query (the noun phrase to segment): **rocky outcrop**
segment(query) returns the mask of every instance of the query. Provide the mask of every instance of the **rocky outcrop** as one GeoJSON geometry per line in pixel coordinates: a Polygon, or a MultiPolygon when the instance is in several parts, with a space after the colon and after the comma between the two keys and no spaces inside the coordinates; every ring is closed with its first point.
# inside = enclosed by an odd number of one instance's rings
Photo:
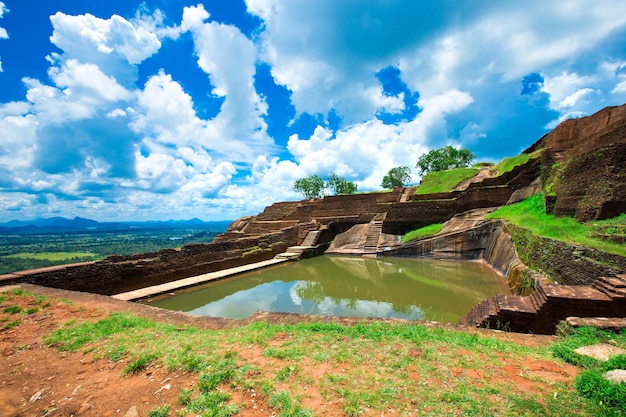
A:
{"type": "Polygon", "coordinates": [[[626,212],[626,104],[618,107],[608,107],[590,116],[578,119],[566,120],[536,143],[531,149],[545,149],[542,155],[542,163],[544,167],[543,180],[547,193],[547,206],[558,216],[571,216],[580,221],[611,218],[626,212]]]}

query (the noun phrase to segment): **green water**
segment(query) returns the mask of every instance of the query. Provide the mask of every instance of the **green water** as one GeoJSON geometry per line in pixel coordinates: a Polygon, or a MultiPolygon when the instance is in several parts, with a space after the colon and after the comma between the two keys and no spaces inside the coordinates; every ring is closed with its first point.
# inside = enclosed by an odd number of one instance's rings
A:
{"type": "Polygon", "coordinates": [[[358,257],[340,257],[322,256],[246,273],[235,277],[180,291],[174,294],[147,300],[147,304],[163,308],[187,312],[196,315],[232,318],[245,318],[257,311],[263,311],[342,316],[415,319],[439,321],[454,323],[480,301],[495,294],[511,294],[504,279],[482,263],[463,261],[447,261],[400,258],[367,259],[358,257]]]}

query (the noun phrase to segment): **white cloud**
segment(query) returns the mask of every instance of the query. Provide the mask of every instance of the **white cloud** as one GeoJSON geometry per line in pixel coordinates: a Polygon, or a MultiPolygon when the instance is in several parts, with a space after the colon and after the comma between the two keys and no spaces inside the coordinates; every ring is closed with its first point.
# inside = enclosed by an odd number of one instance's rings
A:
{"type": "Polygon", "coordinates": [[[61,48],[68,57],[80,57],[90,62],[96,62],[100,61],[102,55],[118,56],[123,58],[130,64],[138,64],[158,51],[161,45],[156,35],[141,27],[137,27],[125,19],[117,15],[113,15],[110,19],[102,19],[89,14],[74,16],[68,15],[58,12],[50,18],[55,31],[50,39],[57,47],[61,48]],[[96,59],[90,61],[90,57],[96,59]]]}
{"type": "Polygon", "coordinates": [[[265,151],[273,143],[267,135],[267,126],[262,116],[266,114],[267,108],[256,92],[254,85],[256,50],[252,42],[235,27],[212,22],[204,23],[209,16],[202,5],[184,8],[181,29],[192,33],[199,67],[209,76],[214,89],[212,93],[225,98],[220,112],[210,123],[210,130],[217,132],[216,136],[207,138],[210,140],[230,143],[231,150],[239,153],[251,162],[257,154],[265,151]],[[234,142],[238,142],[233,148],[234,142]]]}
{"type": "Polygon", "coordinates": [[[118,84],[116,79],[106,75],[94,64],[81,64],[75,59],[67,59],[60,67],[56,66],[52,66],[49,72],[50,77],[58,87],[63,89],[66,95],[80,94],[84,97],[111,102],[130,99],[131,95],[125,88],[118,84]]]}

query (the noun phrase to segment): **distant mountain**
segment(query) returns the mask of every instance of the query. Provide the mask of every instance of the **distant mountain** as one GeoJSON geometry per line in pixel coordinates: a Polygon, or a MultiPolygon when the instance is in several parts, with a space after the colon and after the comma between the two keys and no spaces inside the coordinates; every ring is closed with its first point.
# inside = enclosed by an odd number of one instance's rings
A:
{"type": "Polygon", "coordinates": [[[50,218],[38,218],[26,221],[14,220],[4,223],[0,223],[0,233],[12,233],[17,234],[22,233],[29,234],[36,233],[89,232],[123,230],[133,229],[134,230],[142,229],[169,228],[215,228],[221,230],[225,230],[230,223],[230,221],[205,222],[197,218],[186,220],[151,221],[139,222],[99,222],[95,220],[78,217],[71,219],[60,217],[52,217],[50,218]]]}

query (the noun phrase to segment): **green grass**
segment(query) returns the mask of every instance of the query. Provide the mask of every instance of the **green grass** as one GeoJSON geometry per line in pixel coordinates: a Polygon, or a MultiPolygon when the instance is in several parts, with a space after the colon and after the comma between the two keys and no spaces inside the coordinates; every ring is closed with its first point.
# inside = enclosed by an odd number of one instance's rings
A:
{"type": "Polygon", "coordinates": [[[438,224],[432,224],[409,232],[402,236],[401,240],[403,244],[404,243],[417,239],[433,235],[440,232],[442,229],[442,224],[436,223],[438,224]]]}
{"type": "Polygon", "coordinates": [[[448,192],[453,191],[455,187],[465,180],[471,178],[481,171],[479,168],[459,168],[449,170],[429,173],[423,178],[421,183],[416,190],[415,194],[421,195],[426,194],[448,192]]]}
{"type": "MultiPolygon", "coordinates": [[[[234,392],[242,392],[245,398],[253,392],[261,403],[265,402],[276,416],[314,416],[314,412],[306,407],[304,400],[314,391],[322,403],[333,403],[344,415],[382,415],[394,408],[396,415],[495,415],[508,416],[539,415],[551,417],[564,417],[578,415],[597,415],[598,406],[578,395],[571,385],[555,383],[531,392],[520,392],[501,370],[505,365],[530,360],[555,360],[549,348],[532,348],[478,334],[429,327],[412,323],[369,322],[347,325],[326,321],[291,324],[271,324],[260,322],[229,329],[207,331],[152,322],[126,314],[114,314],[94,323],[71,322],[50,334],[45,340],[62,350],[82,350],[96,357],[114,357],[132,366],[141,361],[137,371],[162,364],[172,371],[185,369],[198,374],[197,382],[181,391],[171,415],[230,416],[249,406],[233,403],[234,392]],[[483,371],[484,379],[478,383],[453,373],[454,369],[483,371]],[[408,381],[410,372],[421,375],[420,381],[408,381]]],[[[544,383],[528,377],[529,383],[544,383]]],[[[153,413],[161,412],[157,406],[153,413]]]]}
{"type": "Polygon", "coordinates": [[[2,311],[3,313],[14,314],[20,313],[22,310],[22,308],[18,306],[10,306],[9,307],[5,307],[2,311]]]}
{"type": "Polygon", "coordinates": [[[76,258],[99,259],[103,257],[97,255],[93,253],[85,252],[45,252],[41,253],[20,253],[4,256],[7,258],[32,259],[40,260],[57,261],[63,261],[76,258]]]}
{"type": "Polygon", "coordinates": [[[575,387],[581,396],[588,399],[601,410],[601,415],[608,416],[626,416],[626,383],[616,384],[607,381],[604,377],[605,372],[617,369],[626,369],[626,355],[616,355],[604,363],[589,357],[580,355],[575,352],[577,348],[598,343],[605,343],[620,347],[626,348],[626,329],[618,334],[594,328],[583,327],[574,329],[565,329],[563,338],[552,347],[554,354],[568,362],[586,369],[576,378],[575,387]]]}
{"type": "Polygon", "coordinates": [[[521,165],[527,162],[528,160],[539,157],[543,151],[543,149],[540,149],[530,154],[521,154],[516,156],[505,158],[493,167],[491,171],[497,175],[501,175],[512,170],[517,166],[521,165]]]}
{"type": "Polygon", "coordinates": [[[626,214],[616,218],[602,221],[595,221],[587,223],[580,223],[570,217],[557,217],[545,213],[543,195],[535,195],[519,203],[501,207],[485,217],[493,219],[503,219],[512,223],[530,230],[535,235],[551,238],[573,244],[585,246],[610,253],[626,256],[626,246],[602,240],[594,237],[594,232],[598,229],[626,223],[626,214]]]}
{"type": "Polygon", "coordinates": [[[170,407],[169,405],[165,404],[162,405],[157,407],[153,409],[148,412],[148,417],[166,417],[169,415],[170,407]]]}

